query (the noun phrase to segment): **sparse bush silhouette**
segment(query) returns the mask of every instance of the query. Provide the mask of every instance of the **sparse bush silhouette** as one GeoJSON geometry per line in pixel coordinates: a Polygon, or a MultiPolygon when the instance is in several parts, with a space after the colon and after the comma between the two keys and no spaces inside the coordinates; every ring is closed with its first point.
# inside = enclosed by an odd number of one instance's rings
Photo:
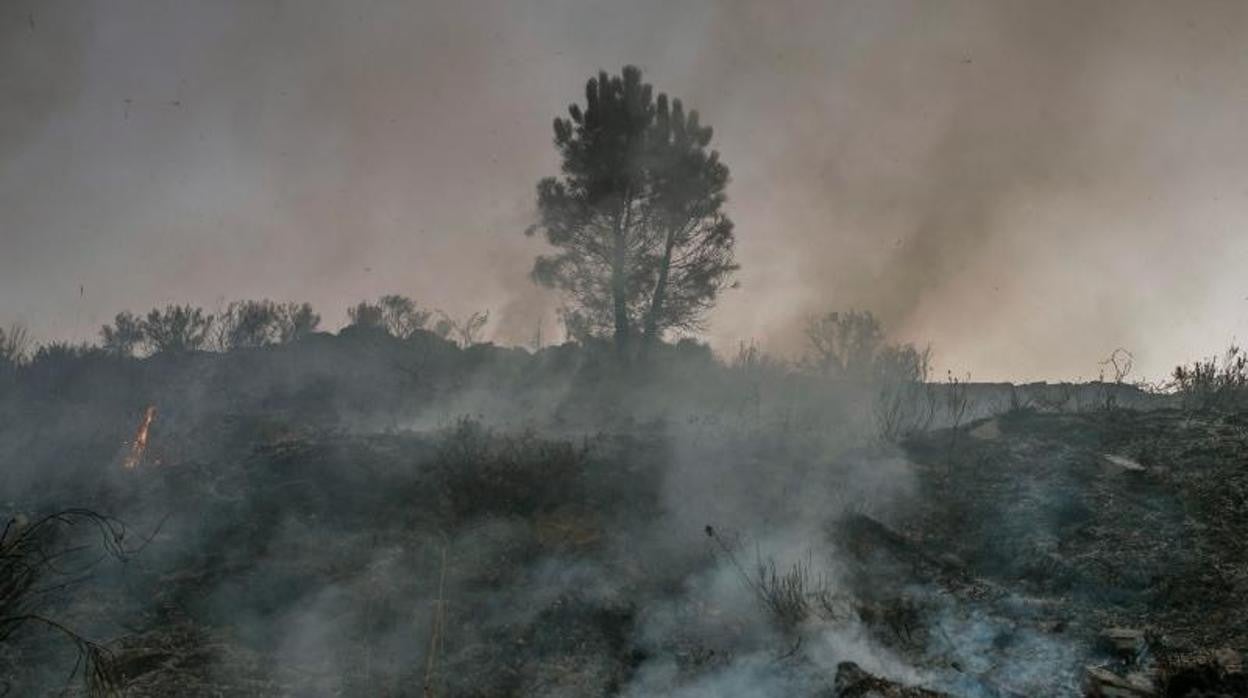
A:
{"type": "Polygon", "coordinates": [[[930,427],[935,417],[938,403],[933,386],[929,382],[931,355],[930,347],[920,350],[910,344],[900,345],[884,345],[873,359],[872,374],[875,391],[873,406],[877,435],[886,442],[896,442],[930,427]]]}
{"type": "Polygon", "coordinates": [[[440,317],[432,329],[438,336],[455,342],[462,348],[466,348],[477,343],[481,331],[488,322],[490,312],[486,311],[474,312],[462,321],[457,321],[446,313],[442,311],[438,311],[440,317]]]}
{"type": "Polygon", "coordinates": [[[646,348],[656,343],[666,330],[697,328],[735,270],[733,223],[721,210],[729,172],[715,151],[707,151],[713,131],[701,125],[696,111],[685,112],[680,99],[669,101],[665,93],[654,97],[651,85],[642,82],[640,70],[628,65],[618,77],[603,72],[587,81],[585,106],[570,105],[568,118],[554,119],[555,144],[562,160],[563,178],[545,178],[538,183],[539,222],[526,233],[540,231],[558,253],[537,257],[532,274],[535,282],[562,291],[570,302],[565,323],[572,333],[599,336],[612,335],[620,352],[628,348],[632,336],[642,332],[646,348]]]}
{"type": "Polygon", "coordinates": [[[833,311],[821,316],[813,316],[808,319],[805,331],[811,352],[807,359],[808,365],[816,371],[836,378],[862,380],[870,378],[876,354],[885,337],[881,323],[870,311],[857,311],[852,309],[847,312],[833,311]]]}
{"type": "Polygon", "coordinates": [[[152,309],[141,322],[144,342],[153,353],[181,353],[202,350],[207,344],[215,319],[213,315],[205,313],[202,308],[198,308],[187,305],[169,305],[162,309],[152,309]]]}

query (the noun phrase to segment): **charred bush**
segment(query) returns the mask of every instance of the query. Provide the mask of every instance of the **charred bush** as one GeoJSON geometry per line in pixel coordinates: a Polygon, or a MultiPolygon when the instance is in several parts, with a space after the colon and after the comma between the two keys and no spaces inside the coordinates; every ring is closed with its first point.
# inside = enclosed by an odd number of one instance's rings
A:
{"type": "Polygon", "coordinates": [[[516,435],[498,434],[472,418],[461,418],[440,436],[431,466],[433,478],[443,513],[454,521],[493,515],[527,516],[549,510],[561,503],[575,500],[583,488],[583,473],[588,454],[586,448],[579,448],[569,442],[545,440],[529,430],[516,435]]]}
{"type": "Polygon", "coordinates": [[[7,331],[0,326],[0,371],[14,369],[25,361],[30,344],[30,336],[24,325],[14,324],[7,331]]]}
{"type": "Polygon", "coordinates": [[[757,552],[753,570],[747,570],[740,562],[732,545],[712,527],[707,525],[705,532],[736,571],[744,585],[751,591],[777,628],[787,634],[795,634],[801,625],[811,619],[840,620],[848,617],[848,604],[834,592],[827,577],[816,571],[811,558],[799,559],[786,568],[781,568],[773,557],[763,558],[761,551],[757,552]]]}
{"type": "Polygon", "coordinates": [[[13,645],[27,629],[42,629],[61,636],[76,649],[78,657],[69,679],[80,677],[88,695],[114,695],[122,683],[109,651],[51,616],[44,607],[49,593],[84,578],[102,558],[96,556],[81,560],[84,547],[71,536],[76,526],[94,529],[107,556],[123,559],[131,552],[124,547],[125,527],[118,521],[86,509],[69,509],[50,514],[32,521],[23,515],[12,516],[0,532],[0,647],[13,645]]]}

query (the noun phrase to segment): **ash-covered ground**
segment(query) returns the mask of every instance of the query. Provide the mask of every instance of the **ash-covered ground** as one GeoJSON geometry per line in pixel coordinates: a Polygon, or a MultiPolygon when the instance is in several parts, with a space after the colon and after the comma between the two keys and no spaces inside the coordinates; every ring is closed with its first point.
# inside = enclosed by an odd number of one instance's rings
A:
{"type": "Polygon", "coordinates": [[[379,333],[344,332],[261,349],[123,359],[94,353],[43,356],[0,386],[0,501],[6,521],[0,613],[0,693],[11,696],[98,693],[138,696],[304,695],[441,696],[1064,696],[1207,696],[1248,694],[1241,658],[1248,645],[1248,414],[1192,410],[1123,386],[907,386],[903,393],[823,380],[749,356],[724,364],[693,343],[664,348],[645,371],[615,369],[607,351],[568,345],[535,352],[480,345],[463,350],[425,333],[403,342],[379,333]]]}

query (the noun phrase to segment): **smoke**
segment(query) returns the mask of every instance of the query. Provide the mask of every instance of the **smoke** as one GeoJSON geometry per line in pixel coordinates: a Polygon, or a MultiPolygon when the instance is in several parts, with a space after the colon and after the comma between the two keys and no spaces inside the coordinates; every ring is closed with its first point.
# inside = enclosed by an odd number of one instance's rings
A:
{"type": "Polygon", "coordinates": [[[1,19],[5,54],[0,79],[13,96],[1,114],[0,204],[6,212],[0,273],[6,318],[25,320],[40,337],[86,339],[119,308],[185,300],[211,307],[224,295],[309,299],[333,326],[351,300],[397,291],[457,315],[492,308],[497,341],[529,343],[541,322],[545,336],[557,335],[551,296],[533,291],[526,277],[537,243],[520,235],[531,219],[534,183],[557,169],[548,128],[596,69],[639,63],[648,79],[701,111],[734,174],[729,210],[738,223],[743,289],[723,297],[709,335],[720,350],[752,337],[783,354],[798,351],[802,316],[829,308],[871,307],[901,336],[934,342],[940,364],[987,378],[1089,376],[1100,358],[1121,344],[1135,351],[1141,373],[1153,375],[1244,330],[1237,269],[1246,253],[1236,234],[1246,200],[1235,175],[1248,159],[1238,134],[1246,97],[1234,89],[1246,13],[1238,3],[957,2],[709,4],[674,8],[662,3],[372,3],[292,5],[275,0],[152,7],[139,3],[10,2],[1,19]]]}
{"type": "MultiPolygon", "coordinates": [[[[83,506],[106,508],[151,542],[131,562],[84,579],[66,622],[110,643],[148,693],[177,693],[190,684],[318,695],[336,691],[367,694],[435,679],[447,694],[776,695],[827,691],[844,661],[893,680],[951,690],[957,695],[1042,694],[1071,685],[1087,653],[1085,628],[1065,634],[1041,630],[1046,621],[1075,614],[1070,597],[998,594],[997,585],[1028,578],[1084,512],[1077,473],[1059,474],[1082,457],[1023,445],[1040,460],[1008,472],[1010,502],[982,501],[967,519],[991,532],[962,539],[958,526],[938,519],[948,492],[937,483],[953,448],[939,435],[923,450],[903,451],[876,439],[872,389],[773,367],[725,366],[697,347],[660,347],[652,374],[624,372],[592,347],[551,347],[539,352],[483,346],[461,349],[425,333],[406,340],[358,331],[227,353],[160,354],[140,360],[94,354],[38,360],[0,384],[0,460],[6,513],[83,506]],[[157,406],[147,449],[133,469],[120,463],[148,404],[157,406]],[[801,607],[777,607],[775,579],[796,571],[801,607]],[[971,577],[949,572],[966,566],[935,557],[970,545],[978,557],[971,577]]],[[[22,685],[52,685],[62,664],[50,655],[32,666],[22,685]]],[[[970,471],[960,488],[983,480],[970,471]]]]}
{"type": "MultiPolygon", "coordinates": [[[[910,338],[934,342],[940,365],[990,378],[1089,375],[1094,359],[1123,344],[1143,353],[1141,370],[1155,375],[1179,357],[1181,343],[1223,342],[1241,323],[1239,306],[1224,289],[1167,271],[1160,260],[1216,245],[1229,221],[1211,225],[1218,197],[1230,195],[1227,165],[1244,157],[1232,134],[1241,96],[1213,97],[1209,88],[1238,70],[1231,37],[1243,34],[1243,10],[1226,3],[1187,5],[992,3],[841,5],[820,13],[799,2],[759,9],[736,4],[722,12],[706,57],[693,68],[721,134],[749,132],[750,150],[726,136],[722,142],[727,162],[750,161],[749,169],[738,169],[733,196],[741,227],[743,260],[744,295],[724,304],[715,332],[738,336],[750,333],[789,350],[800,341],[792,319],[804,313],[854,306],[874,308],[891,328],[910,338]],[[1191,325],[1173,332],[1153,319],[1181,315],[1198,297],[1217,306],[1221,330],[1197,338],[1191,325]],[[758,103],[784,118],[758,119],[758,103]],[[1150,293],[1156,283],[1173,293],[1150,293]]],[[[1205,258],[1203,279],[1224,278],[1227,268],[1205,258]]]]}

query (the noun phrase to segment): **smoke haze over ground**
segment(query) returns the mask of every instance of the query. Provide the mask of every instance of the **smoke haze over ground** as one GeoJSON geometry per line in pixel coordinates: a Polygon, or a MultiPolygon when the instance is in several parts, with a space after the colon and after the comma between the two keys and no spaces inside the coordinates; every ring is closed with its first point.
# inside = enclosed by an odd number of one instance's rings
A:
{"type": "Polygon", "coordinates": [[[742,696],[922,698],[1111,695],[1194,698],[1248,693],[1248,355],[1227,342],[1248,328],[1248,138],[1248,6],[1238,2],[1046,1],[717,2],[300,0],[8,0],[0,5],[0,543],[0,695],[17,695],[742,696]]]}
{"type": "Polygon", "coordinates": [[[709,338],[722,351],[753,337],[775,353],[796,353],[805,314],[850,306],[872,308],[899,337],[933,342],[940,364],[985,379],[1063,378],[1095,375],[1097,361],[1120,345],[1135,351],[1138,371],[1155,378],[1200,348],[1212,351],[1245,330],[1248,182],[1244,41],[1248,11],[1237,2],[1038,2],[720,3],[504,2],[483,3],[86,2],[15,0],[0,7],[0,82],[8,95],[0,109],[0,323],[22,320],[41,338],[89,339],[118,310],[174,301],[201,304],[258,296],[312,301],[336,327],[349,300],[397,291],[457,314],[491,308],[496,342],[526,342],[538,324],[557,337],[552,298],[528,282],[529,263],[541,245],[519,233],[533,220],[533,184],[557,169],[549,128],[593,71],[637,63],[649,81],[700,110],[733,174],[728,208],[738,225],[742,288],[725,295],[712,317],[709,338]]]}

